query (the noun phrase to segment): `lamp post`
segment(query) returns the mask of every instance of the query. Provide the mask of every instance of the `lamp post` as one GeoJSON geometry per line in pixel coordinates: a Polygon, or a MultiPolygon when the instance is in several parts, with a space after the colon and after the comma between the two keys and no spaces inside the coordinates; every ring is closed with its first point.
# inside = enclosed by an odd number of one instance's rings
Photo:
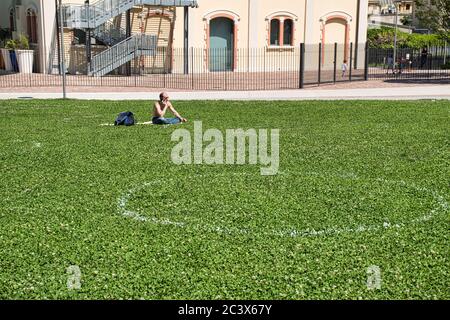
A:
{"type": "Polygon", "coordinates": [[[61,45],[60,63],[62,71],[63,92],[63,99],[66,99],[67,96],[66,91],[66,72],[65,59],[64,38],[64,21],[62,4],[62,0],[59,0],[59,16],[60,32],[61,42],[60,47],[61,45]]]}
{"type": "Polygon", "coordinates": [[[394,71],[395,69],[397,58],[397,42],[398,24],[398,10],[397,3],[399,3],[402,1],[398,0],[394,0],[395,10],[395,23],[394,42],[394,46],[393,57],[394,71]]]}
{"type": "Polygon", "coordinates": [[[85,0],[84,6],[85,5],[87,23],[86,38],[85,42],[86,50],[87,64],[91,63],[92,58],[91,45],[91,27],[90,23],[91,17],[90,18],[91,11],[90,4],[90,0],[85,0]]]}

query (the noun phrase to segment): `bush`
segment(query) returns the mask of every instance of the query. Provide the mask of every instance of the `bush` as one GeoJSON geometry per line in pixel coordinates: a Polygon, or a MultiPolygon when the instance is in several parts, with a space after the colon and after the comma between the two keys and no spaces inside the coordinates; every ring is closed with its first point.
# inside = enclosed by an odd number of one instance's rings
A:
{"type": "Polygon", "coordinates": [[[450,70],[450,61],[446,62],[448,63],[442,65],[441,68],[442,69],[446,70],[450,70]]]}
{"type": "Polygon", "coordinates": [[[9,50],[13,50],[17,49],[17,42],[15,40],[11,39],[6,42],[5,48],[9,50]]]}
{"type": "Polygon", "coordinates": [[[401,23],[405,26],[411,26],[412,24],[412,18],[409,16],[403,16],[405,17],[401,18],[401,23]]]}
{"type": "MultiPolygon", "coordinates": [[[[397,36],[397,44],[399,48],[403,48],[420,49],[424,47],[433,46],[442,46],[443,42],[442,38],[436,34],[426,35],[428,34],[411,34],[400,31],[398,31],[397,36]]],[[[368,39],[369,47],[374,48],[392,49],[394,45],[395,29],[386,27],[382,27],[379,29],[372,29],[368,30],[368,39]]]]}
{"type": "Polygon", "coordinates": [[[22,50],[28,50],[30,49],[29,42],[28,38],[24,35],[22,35],[24,34],[20,35],[18,40],[17,41],[17,49],[22,50]]]}
{"type": "Polygon", "coordinates": [[[18,40],[11,39],[6,41],[6,43],[5,48],[11,50],[29,50],[30,48],[28,38],[24,35],[20,35],[18,40]]]}

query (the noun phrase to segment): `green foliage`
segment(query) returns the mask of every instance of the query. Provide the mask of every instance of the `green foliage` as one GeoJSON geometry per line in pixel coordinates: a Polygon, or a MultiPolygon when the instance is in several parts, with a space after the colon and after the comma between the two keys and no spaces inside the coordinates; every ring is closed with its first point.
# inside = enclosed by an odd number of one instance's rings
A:
{"type": "Polygon", "coordinates": [[[406,26],[411,26],[412,24],[412,20],[411,16],[407,15],[405,16],[403,16],[400,21],[401,21],[402,24],[406,26]]]}
{"type": "Polygon", "coordinates": [[[11,33],[10,29],[4,28],[0,28],[0,41],[4,41],[7,40],[11,38],[11,33]]]}
{"type": "Polygon", "coordinates": [[[5,48],[11,50],[28,50],[30,49],[29,42],[28,38],[25,35],[21,34],[17,40],[11,39],[6,42],[5,48]]]}
{"type": "Polygon", "coordinates": [[[441,69],[448,70],[450,70],[450,61],[448,61],[448,63],[447,61],[445,65],[444,63],[441,67],[441,69]]]}
{"type": "MultiPolygon", "coordinates": [[[[397,33],[397,43],[399,48],[408,48],[419,49],[424,47],[433,46],[442,46],[444,43],[440,35],[436,34],[427,35],[425,34],[411,34],[399,31],[397,33]]],[[[378,29],[368,29],[368,42],[370,47],[375,48],[381,48],[386,49],[393,48],[394,44],[395,32],[396,31],[392,28],[383,27],[378,29]]]]}
{"type": "Polygon", "coordinates": [[[416,15],[419,20],[422,27],[428,28],[439,34],[442,39],[446,41],[450,42],[450,0],[416,0],[416,15]]]}
{"type": "Polygon", "coordinates": [[[0,102],[0,164],[2,172],[0,190],[0,299],[372,299],[449,299],[449,211],[436,204],[436,198],[449,202],[449,101],[280,101],[274,102],[212,101],[174,101],[175,108],[192,121],[184,125],[171,126],[100,127],[100,123],[112,123],[119,112],[131,109],[142,122],[149,117],[150,101],[129,101],[24,100],[0,102]],[[174,130],[182,128],[193,133],[193,120],[202,120],[204,129],[259,128],[280,128],[280,175],[262,178],[257,165],[174,165],[169,158],[175,142],[170,141],[174,130]],[[311,236],[279,236],[274,230],[319,230],[385,223],[404,223],[404,227],[311,236]],[[127,208],[147,217],[149,222],[137,221],[118,212],[119,199],[131,189],[147,182],[154,183],[129,197],[127,208]],[[67,267],[78,265],[82,276],[80,290],[67,290],[67,267]],[[380,266],[382,279],[381,289],[367,290],[368,266],[380,266]],[[187,222],[185,228],[153,222],[165,219],[187,222]],[[433,210],[430,220],[413,222],[433,210]],[[247,233],[235,230],[252,230],[247,233]]]}
{"type": "Polygon", "coordinates": [[[13,50],[17,49],[18,46],[16,40],[12,39],[6,41],[5,48],[9,50],[13,50]]]}
{"type": "Polygon", "coordinates": [[[30,49],[28,37],[23,34],[21,34],[18,39],[17,42],[17,49],[22,50],[28,50],[30,49]]]}

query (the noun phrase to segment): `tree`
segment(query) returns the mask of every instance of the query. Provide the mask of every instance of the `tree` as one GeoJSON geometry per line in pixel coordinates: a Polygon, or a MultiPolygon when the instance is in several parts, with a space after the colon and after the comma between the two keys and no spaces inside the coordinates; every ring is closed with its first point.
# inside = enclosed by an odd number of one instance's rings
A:
{"type": "Polygon", "coordinates": [[[411,26],[412,24],[412,20],[411,16],[405,15],[407,16],[402,17],[401,19],[401,23],[405,26],[411,26]]]}
{"type": "MultiPolygon", "coordinates": [[[[424,47],[431,46],[443,46],[442,39],[439,35],[435,34],[421,34],[413,33],[411,34],[399,31],[398,30],[397,37],[397,44],[398,48],[403,48],[420,49],[424,47]]],[[[394,36],[395,30],[392,28],[382,27],[378,29],[369,29],[367,37],[369,47],[373,48],[377,48],[392,49],[394,42],[394,36]]]]}
{"type": "Polygon", "coordinates": [[[416,15],[420,22],[420,25],[430,29],[434,32],[439,34],[445,41],[450,41],[450,0],[416,0],[416,15]]]}

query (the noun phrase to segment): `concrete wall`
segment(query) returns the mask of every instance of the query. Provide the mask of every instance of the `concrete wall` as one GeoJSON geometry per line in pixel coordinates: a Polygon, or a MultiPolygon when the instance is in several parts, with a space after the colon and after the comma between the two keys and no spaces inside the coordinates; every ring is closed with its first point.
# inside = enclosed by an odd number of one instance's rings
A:
{"type": "Polygon", "coordinates": [[[1,11],[0,18],[0,28],[8,28],[10,27],[9,18],[9,9],[11,8],[13,0],[1,0],[0,3],[0,13],[1,11]]]}

